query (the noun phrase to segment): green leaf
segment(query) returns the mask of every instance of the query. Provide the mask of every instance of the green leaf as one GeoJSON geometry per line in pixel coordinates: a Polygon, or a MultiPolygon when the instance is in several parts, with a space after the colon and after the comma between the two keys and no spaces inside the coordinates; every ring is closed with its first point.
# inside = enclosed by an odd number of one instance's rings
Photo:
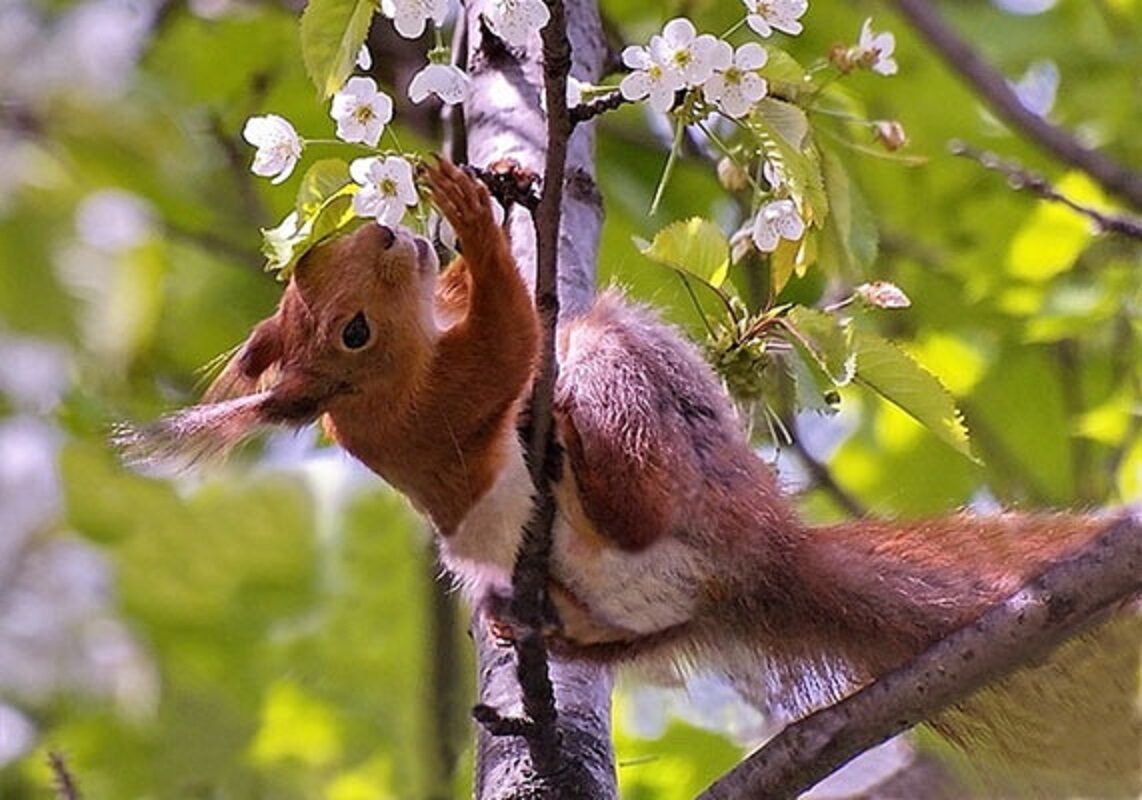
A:
{"type": "Polygon", "coordinates": [[[303,58],[307,72],[323,97],[329,97],[340,90],[351,73],[358,53],[366,38],[377,4],[371,0],[310,0],[301,18],[300,29],[303,58]]]}
{"type": "Polygon", "coordinates": [[[878,251],[878,230],[873,216],[858,188],[846,171],[840,158],[831,150],[822,148],[822,171],[824,182],[824,190],[828,198],[829,216],[825,222],[821,259],[827,266],[853,274],[860,274],[869,268],[875,259],[878,251]]]}
{"type": "Polygon", "coordinates": [[[822,311],[802,306],[794,306],[784,317],[785,328],[790,332],[794,345],[810,356],[836,386],[843,386],[852,381],[856,368],[856,358],[853,349],[853,335],[851,322],[822,311]]]}
{"type": "Polygon", "coordinates": [[[697,217],[673,223],[658,232],[652,243],[639,248],[646,257],[700,280],[718,290],[726,280],[730,262],[729,242],[719,227],[711,221],[697,217]]]}
{"type": "MultiPolygon", "coordinates": [[[[319,187],[320,179],[315,177],[312,190],[304,204],[306,211],[304,215],[297,210],[293,211],[275,228],[262,229],[263,237],[262,253],[267,257],[266,271],[277,271],[280,280],[288,280],[298,261],[311,249],[326,239],[340,232],[357,220],[352,207],[352,199],[358,188],[354,183],[345,184],[320,201],[316,200],[318,189],[330,189],[331,182],[319,187]]],[[[303,200],[299,194],[299,206],[303,200]]]]}
{"type": "Polygon", "coordinates": [[[765,97],[757,105],[757,111],[766,121],[774,133],[781,137],[789,146],[799,151],[804,150],[810,128],[809,121],[804,111],[794,104],[765,97]]]}
{"type": "Polygon", "coordinates": [[[934,433],[939,438],[958,452],[972,460],[976,460],[971,452],[968,432],[953,397],[934,375],[915,361],[895,344],[876,335],[860,332],[854,338],[856,357],[856,381],[873,390],[896,405],[934,433]]]}
{"type": "Polygon", "coordinates": [[[825,192],[819,155],[811,140],[807,118],[801,109],[788,103],[767,99],[759,103],[758,112],[750,115],[747,124],[765,158],[776,163],[783,173],[793,199],[797,201],[808,223],[820,227],[829,213],[828,197],[825,192]]]}
{"type": "Polygon", "coordinates": [[[777,85],[797,91],[808,87],[805,80],[806,73],[803,67],[788,53],[778,48],[767,48],[768,56],[766,64],[761,68],[760,73],[772,85],[777,85]]]}
{"type": "Polygon", "coordinates": [[[295,206],[300,218],[305,219],[316,215],[323,203],[348,185],[351,181],[347,163],[341,159],[324,159],[316,162],[309,168],[303,177],[299,188],[295,206]]]}

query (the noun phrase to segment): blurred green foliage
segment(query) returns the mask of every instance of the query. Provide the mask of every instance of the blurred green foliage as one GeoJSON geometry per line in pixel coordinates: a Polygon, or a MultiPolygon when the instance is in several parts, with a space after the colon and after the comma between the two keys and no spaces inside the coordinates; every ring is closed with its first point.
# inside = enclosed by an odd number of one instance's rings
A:
{"type": "MultiPolygon", "coordinates": [[[[118,692],[89,690],[81,673],[44,695],[0,682],[0,702],[20,710],[38,729],[32,751],[0,768],[0,798],[50,797],[46,749],[63,751],[87,798],[362,798],[467,796],[467,772],[451,766],[468,740],[468,664],[452,665],[447,697],[435,681],[434,626],[453,624],[433,613],[433,561],[426,536],[399,499],[377,482],[354,483],[341,466],[256,464],[248,457],[209,475],[173,482],[125,470],[105,444],[110,422],[145,418],[197,397],[201,366],[234,345],[274,304],[281,286],[261,271],[258,229],[280,220],[294,199],[247,172],[252,152],[238,136],[247,116],[273,111],[309,131],[332,130],[301,60],[296,12],[273,3],[240,3],[209,19],[206,4],[163,3],[121,76],[99,85],[60,33],[84,3],[20,4],[31,40],[0,45],[0,57],[24,64],[0,82],[6,96],[0,115],[0,354],[15,341],[46,341],[60,347],[64,387],[49,398],[22,396],[10,374],[0,386],[0,426],[30,417],[50,424],[60,496],[11,563],[54,540],[83,541],[98,552],[111,580],[103,599],[128,628],[140,652],[118,692]],[[101,242],[98,194],[112,188],[143,200],[144,228],[127,242],[101,242]]],[[[946,154],[946,141],[958,137],[1022,160],[1079,202],[1113,204],[1082,174],[1067,172],[987,117],[969,91],[879,4],[814,1],[790,52],[808,65],[838,42],[853,42],[865,15],[897,34],[898,77],[855,74],[838,88],[856,113],[903,122],[920,163],[865,155],[876,146],[867,132],[835,122],[835,150],[879,228],[879,256],[867,274],[791,276],[782,296],[812,305],[868,279],[891,280],[911,296],[910,310],[874,312],[866,322],[940,377],[966,415],[976,466],[896,408],[859,390],[843,392],[841,438],[827,460],[838,483],[872,513],[920,515],[990,497],[1006,506],[1102,506],[1142,497],[1142,314],[1142,255],[1138,243],[1094,234],[1082,216],[1012,191],[999,176],[946,154]]],[[[1142,2],[1063,0],[1045,14],[1018,17],[977,0],[940,5],[953,24],[1006,74],[1016,78],[1036,59],[1053,59],[1062,81],[1051,117],[1136,169],[1142,166],[1142,2]]],[[[597,170],[606,203],[600,282],[616,281],[700,335],[689,296],[676,276],[641,254],[633,239],[651,240],[667,222],[698,216],[738,223],[706,162],[683,159],[654,218],[646,214],[666,156],[639,108],[625,108],[601,120],[597,170]]],[[[626,731],[620,714],[617,735],[623,789],[630,798],[689,798],[737,757],[739,746],[718,734],[673,722],[657,740],[626,731]]],[[[725,31],[741,17],[740,3],[724,0],[655,6],[629,0],[603,0],[604,13],[631,41],[642,41],[676,10],[706,30],[725,31]]],[[[843,513],[829,492],[814,488],[802,497],[807,515],[823,520],[843,513]]],[[[0,577],[0,618],[13,581],[6,566],[0,577]]],[[[18,645],[0,622],[0,648],[18,645]]],[[[72,631],[86,637],[97,619],[72,631]]]]}

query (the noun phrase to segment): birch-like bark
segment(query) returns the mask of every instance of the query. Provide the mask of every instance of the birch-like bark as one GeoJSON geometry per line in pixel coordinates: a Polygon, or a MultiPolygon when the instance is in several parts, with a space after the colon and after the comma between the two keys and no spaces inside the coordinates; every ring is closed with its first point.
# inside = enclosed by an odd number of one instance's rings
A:
{"type": "MultiPolygon", "coordinates": [[[[610,696],[612,680],[609,670],[600,665],[551,659],[549,668],[558,710],[557,725],[564,769],[539,778],[532,766],[525,738],[493,735],[481,727],[477,731],[476,795],[477,799],[551,796],[607,799],[617,796],[610,731],[610,696]]],[[[472,90],[465,111],[468,162],[482,167],[509,158],[526,169],[542,175],[545,163],[547,123],[539,103],[544,88],[540,40],[535,36],[525,51],[510,51],[487,32],[480,18],[483,2],[473,2],[467,8],[469,74],[472,90]]],[[[592,124],[579,125],[568,144],[559,240],[559,303],[562,314],[573,314],[588,307],[593,297],[602,213],[601,201],[594,178],[594,133],[592,124]]],[[[477,646],[479,702],[508,717],[523,716],[513,651],[492,642],[483,619],[477,615],[472,624],[477,646]]],[[[568,33],[573,49],[572,74],[581,80],[595,81],[601,73],[606,48],[595,0],[570,0],[567,4],[568,33]]],[[[516,208],[509,222],[513,255],[529,283],[534,286],[536,257],[534,222],[527,211],[516,208]]]]}

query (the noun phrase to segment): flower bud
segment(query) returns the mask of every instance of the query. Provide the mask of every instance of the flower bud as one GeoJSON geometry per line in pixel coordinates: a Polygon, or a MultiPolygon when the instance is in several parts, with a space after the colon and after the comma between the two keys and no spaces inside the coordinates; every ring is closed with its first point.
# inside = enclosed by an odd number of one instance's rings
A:
{"type": "Polygon", "coordinates": [[[748,185],[748,176],[743,168],[728,157],[723,157],[717,164],[716,171],[721,186],[728,191],[733,192],[743,191],[748,185]]]}
{"type": "Polygon", "coordinates": [[[873,122],[876,139],[889,151],[895,151],[907,144],[908,139],[902,124],[896,120],[878,120],[873,122]]]}

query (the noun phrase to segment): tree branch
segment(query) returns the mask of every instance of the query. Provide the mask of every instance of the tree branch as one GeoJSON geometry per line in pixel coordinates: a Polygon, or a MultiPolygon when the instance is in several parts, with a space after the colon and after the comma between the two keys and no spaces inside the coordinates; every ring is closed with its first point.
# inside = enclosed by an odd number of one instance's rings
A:
{"type": "Polygon", "coordinates": [[[1044,177],[1028,170],[1012,160],[1004,160],[993,152],[977,149],[957,139],[948,144],[951,153],[974,161],[986,169],[998,172],[1006,177],[1009,186],[1016,191],[1026,191],[1046,200],[1060,203],[1091,219],[1100,232],[1110,232],[1136,239],[1142,239],[1142,219],[1129,214],[1107,214],[1076,202],[1060,192],[1044,177]]]}
{"type": "Polygon", "coordinates": [[[1101,152],[1084,145],[1068,132],[1026,109],[1003,77],[945,23],[927,0],[892,0],[898,11],[944,60],[948,67],[960,75],[979,95],[996,114],[1060,161],[1084,171],[1107,190],[1123,199],[1136,209],[1142,209],[1142,174],[1126,168],[1101,152]]]}
{"type": "Polygon", "coordinates": [[[48,764],[52,774],[54,787],[58,800],[80,800],[81,796],[74,778],[62,753],[57,750],[49,750],[47,757],[48,764]]]}
{"type": "Polygon", "coordinates": [[[916,658],[837,704],[821,710],[789,726],[703,793],[699,800],[727,800],[742,797],[784,798],[798,795],[857,754],[965,699],[971,692],[1043,656],[1071,636],[1101,620],[1110,608],[1142,590],[1142,505],[1123,510],[1102,535],[1068,559],[1057,564],[971,624],[947,636],[916,658]]]}

